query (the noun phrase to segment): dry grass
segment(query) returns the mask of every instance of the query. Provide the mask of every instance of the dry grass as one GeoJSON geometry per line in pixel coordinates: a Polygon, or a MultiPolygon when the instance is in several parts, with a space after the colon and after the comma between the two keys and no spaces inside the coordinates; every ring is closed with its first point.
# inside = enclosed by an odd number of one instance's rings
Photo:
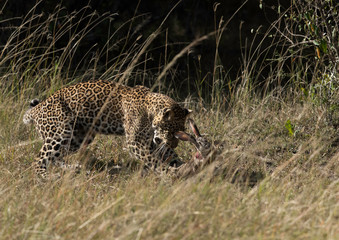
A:
{"type": "MultiPolygon", "coordinates": [[[[66,173],[61,179],[40,183],[36,179],[30,165],[41,144],[31,130],[23,126],[20,118],[24,110],[23,103],[13,103],[14,108],[1,104],[1,122],[0,227],[0,239],[203,239],[337,239],[339,226],[339,172],[338,131],[326,123],[325,115],[322,109],[308,105],[292,105],[277,103],[270,99],[260,105],[246,106],[226,115],[220,112],[197,113],[194,117],[203,132],[210,135],[211,139],[225,141],[223,151],[217,160],[197,175],[185,180],[178,180],[152,175],[141,177],[140,172],[127,167],[115,173],[106,170],[87,176],[84,172],[77,175],[66,173]],[[294,137],[290,137],[284,125],[288,118],[298,131],[294,137]]],[[[101,136],[93,144],[85,155],[75,155],[69,158],[75,160],[91,158],[104,162],[117,162],[124,166],[132,161],[122,148],[123,138],[101,136]]],[[[178,151],[186,160],[191,156],[188,152],[190,145],[182,143],[178,151]]]]}

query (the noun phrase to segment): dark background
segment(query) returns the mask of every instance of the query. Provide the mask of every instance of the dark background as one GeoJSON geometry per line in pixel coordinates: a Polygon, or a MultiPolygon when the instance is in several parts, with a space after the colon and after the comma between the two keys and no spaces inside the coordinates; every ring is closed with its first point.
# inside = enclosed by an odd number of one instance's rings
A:
{"type": "MultiPolygon", "coordinates": [[[[198,38],[215,30],[221,18],[226,22],[230,20],[222,36],[218,51],[219,56],[218,63],[214,62],[216,50],[216,40],[214,36],[196,46],[178,61],[174,67],[177,81],[181,82],[190,78],[205,78],[205,82],[212,81],[213,67],[217,64],[221,65],[229,78],[234,79],[240,74],[242,57],[241,53],[245,53],[255,34],[256,30],[260,28],[258,40],[260,40],[260,34],[263,34],[273,21],[277,19],[277,6],[281,5],[283,10],[289,6],[290,0],[277,1],[273,0],[250,0],[236,13],[244,1],[234,0],[213,1],[209,0],[183,0],[172,12],[162,28],[161,32],[149,48],[147,66],[150,72],[159,73],[160,66],[171,60],[178,52],[188,44],[198,38]],[[165,44],[167,42],[167,58],[164,60],[165,44]],[[215,11],[216,3],[219,3],[215,11]],[[258,7],[262,3],[262,8],[258,7]]],[[[118,0],[110,1],[106,0],[84,1],[69,0],[65,1],[46,0],[38,3],[35,13],[44,13],[42,18],[47,18],[49,13],[54,12],[57,5],[64,7],[62,14],[66,15],[75,11],[80,11],[85,5],[91,6],[82,12],[90,14],[95,11],[100,15],[111,13],[118,13],[110,23],[110,32],[122,27],[116,35],[116,39],[124,38],[130,29],[130,43],[134,42],[137,37],[139,42],[143,42],[151,33],[155,31],[166,16],[178,1],[172,0],[146,0],[136,1],[118,0]],[[133,17],[137,15],[132,25],[126,24],[124,28],[121,26],[133,17]]],[[[3,10],[0,16],[0,21],[6,19],[13,18],[13,20],[0,23],[1,29],[0,44],[4,45],[10,33],[3,28],[10,25],[19,25],[32,7],[37,3],[33,0],[10,0],[4,5],[5,1],[1,0],[0,6],[3,10]]],[[[83,57],[83,51],[97,44],[93,49],[102,49],[107,40],[108,34],[108,21],[104,21],[86,36],[79,47],[80,51],[77,51],[73,61],[77,61],[83,57]]],[[[110,58],[120,54],[123,43],[110,51],[110,58]]],[[[60,47],[68,42],[67,36],[59,41],[60,47]]],[[[108,60],[102,58],[102,65],[108,60]]],[[[146,66],[142,65],[142,70],[146,66]]]]}

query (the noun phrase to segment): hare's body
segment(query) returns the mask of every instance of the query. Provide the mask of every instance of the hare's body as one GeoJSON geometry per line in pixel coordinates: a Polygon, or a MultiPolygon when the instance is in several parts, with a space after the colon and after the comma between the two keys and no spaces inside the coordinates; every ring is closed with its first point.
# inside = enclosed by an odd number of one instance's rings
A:
{"type": "Polygon", "coordinates": [[[190,161],[180,167],[177,175],[180,177],[185,177],[190,175],[194,173],[214,160],[217,153],[215,146],[205,137],[201,135],[196,125],[192,119],[188,119],[191,128],[194,134],[194,136],[185,132],[181,131],[177,132],[175,135],[177,138],[183,141],[187,141],[193,144],[197,150],[192,157],[190,161]]]}

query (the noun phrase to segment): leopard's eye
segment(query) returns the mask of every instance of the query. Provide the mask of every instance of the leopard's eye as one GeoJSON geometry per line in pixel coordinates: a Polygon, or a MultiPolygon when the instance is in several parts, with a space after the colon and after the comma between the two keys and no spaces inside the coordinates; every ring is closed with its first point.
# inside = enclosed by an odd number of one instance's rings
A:
{"type": "Polygon", "coordinates": [[[162,139],[161,139],[157,137],[155,138],[154,139],[155,143],[159,145],[162,143],[162,139]]]}

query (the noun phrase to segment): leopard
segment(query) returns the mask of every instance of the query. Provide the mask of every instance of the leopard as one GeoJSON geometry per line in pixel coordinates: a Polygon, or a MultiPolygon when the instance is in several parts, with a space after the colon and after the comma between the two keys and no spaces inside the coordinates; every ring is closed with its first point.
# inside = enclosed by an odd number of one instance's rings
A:
{"type": "MultiPolygon", "coordinates": [[[[64,158],[69,155],[87,147],[94,139],[97,134],[125,136],[126,147],[134,158],[142,162],[146,169],[157,169],[161,166],[167,168],[177,168],[183,163],[174,150],[178,146],[179,140],[175,135],[178,131],[185,131],[185,122],[192,111],[182,106],[167,95],[152,91],[147,87],[139,85],[132,87],[112,81],[99,80],[95,81],[82,82],[60,89],[43,101],[34,98],[30,103],[30,107],[23,116],[23,123],[28,124],[33,124],[42,139],[43,143],[38,155],[33,162],[36,173],[43,178],[47,178],[50,164],[65,168],[71,168],[71,165],[66,163],[64,158]]],[[[78,164],[75,168],[82,168],[78,164]]]]}

